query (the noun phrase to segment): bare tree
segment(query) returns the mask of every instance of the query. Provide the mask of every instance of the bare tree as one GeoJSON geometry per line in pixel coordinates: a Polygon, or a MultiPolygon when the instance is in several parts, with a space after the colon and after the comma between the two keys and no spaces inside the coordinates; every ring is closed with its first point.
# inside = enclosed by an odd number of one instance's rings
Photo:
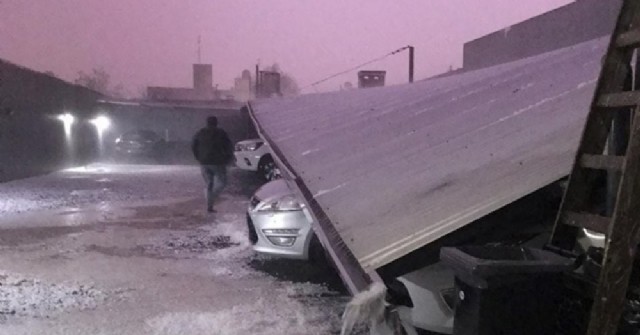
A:
{"type": "Polygon", "coordinates": [[[282,94],[286,96],[289,95],[297,95],[301,92],[299,86],[293,76],[287,73],[282,71],[280,67],[276,62],[272,65],[264,68],[265,71],[271,71],[280,73],[280,89],[282,94]]]}
{"type": "Polygon", "coordinates": [[[123,98],[125,95],[124,87],[120,84],[113,86],[110,81],[110,75],[102,68],[93,68],[90,74],[80,71],[77,78],[75,79],[74,83],[88,88],[108,96],[119,98],[123,98]]]}
{"type": "Polygon", "coordinates": [[[136,98],[143,100],[145,100],[149,99],[148,88],[148,84],[147,86],[143,86],[139,87],[137,93],[136,98]]]}

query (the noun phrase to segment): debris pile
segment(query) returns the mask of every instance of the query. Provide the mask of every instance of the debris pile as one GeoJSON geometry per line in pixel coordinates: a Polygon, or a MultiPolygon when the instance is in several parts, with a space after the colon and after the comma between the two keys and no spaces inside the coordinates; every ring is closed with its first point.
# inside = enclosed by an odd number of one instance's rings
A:
{"type": "Polygon", "coordinates": [[[230,247],[240,245],[236,242],[233,242],[230,236],[224,235],[208,235],[204,236],[200,235],[189,235],[185,237],[174,237],[166,242],[166,247],[175,251],[186,251],[195,253],[199,252],[216,250],[221,249],[225,249],[230,247]]]}
{"type": "Polygon", "coordinates": [[[72,309],[79,310],[92,309],[107,298],[106,294],[90,285],[76,284],[67,284],[63,285],[52,283],[45,283],[35,279],[29,279],[18,275],[6,274],[0,273],[0,322],[5,321],[10,316],[21,316],[43,318],[48,318],[58,313],[72,309]]]}

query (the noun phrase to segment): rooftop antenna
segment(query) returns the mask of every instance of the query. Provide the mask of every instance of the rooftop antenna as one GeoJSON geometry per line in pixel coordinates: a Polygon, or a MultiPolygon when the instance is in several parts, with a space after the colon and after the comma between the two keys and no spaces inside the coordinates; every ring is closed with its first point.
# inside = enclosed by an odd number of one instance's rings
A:
{"type": "Polygon", "coordinates": [[[198,64],[201,64],[201,35],[199,35],[198,37],[198,41],[197,58],[198,64]]]}

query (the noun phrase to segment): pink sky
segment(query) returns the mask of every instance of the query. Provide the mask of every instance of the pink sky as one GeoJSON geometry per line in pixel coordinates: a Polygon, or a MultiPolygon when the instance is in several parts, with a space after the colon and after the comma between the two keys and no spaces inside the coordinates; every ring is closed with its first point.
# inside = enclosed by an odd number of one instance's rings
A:
{"type": "MultiPolygon", "coordinates": [[[[191,64],[197,61],[197,38],[202,35],[202,63],[213,63],[214,83],[223,88],[230,87],[243,69],[253,69],[257,61],[264,66],[276,62],[302,86],[372,59],[409,44],[416,47],[416,80],[443,72],[451,66],[455,68],[462,66],[462,43],[572,2],[568,0],[286,0],[62,0],[53,1],[33,0],[0,0],[0,58],[41,71],[51,71],[63,79],[73,80],[79,71],[89,72],[93,67],[102,67],[110,73],[115,84],[121,83],[134,95],[144,86],[192,86],[191,64]]],[[[387,70],[387,84],[403,83],[407,80],[407,53],[402,53],[365,68],[387,70]]],[[[318,90],[334,90],[346,81],[355,82],[355,72],[319,85],[318,90]]]]}

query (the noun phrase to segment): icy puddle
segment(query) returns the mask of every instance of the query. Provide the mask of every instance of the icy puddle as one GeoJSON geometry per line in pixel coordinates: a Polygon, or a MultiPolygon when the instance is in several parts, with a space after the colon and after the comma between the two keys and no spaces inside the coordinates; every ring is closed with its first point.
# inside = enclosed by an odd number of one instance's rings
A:
{"type": "Polygon", "coordinates": [[[211,236],[190,235],[185,237],[173,237],[155,244],[148,244],[127,248],[110,246],[90,245],[86,247],[85,251],[92,251],[104,254],[104,255],[120,257],[146,257],[160,259],[188,259],[194,257],[194,254],[200,254],[213,252],[218,250],[227,249],[241,244],[233,241],[230,236],[221,235],[211,236]]]}

